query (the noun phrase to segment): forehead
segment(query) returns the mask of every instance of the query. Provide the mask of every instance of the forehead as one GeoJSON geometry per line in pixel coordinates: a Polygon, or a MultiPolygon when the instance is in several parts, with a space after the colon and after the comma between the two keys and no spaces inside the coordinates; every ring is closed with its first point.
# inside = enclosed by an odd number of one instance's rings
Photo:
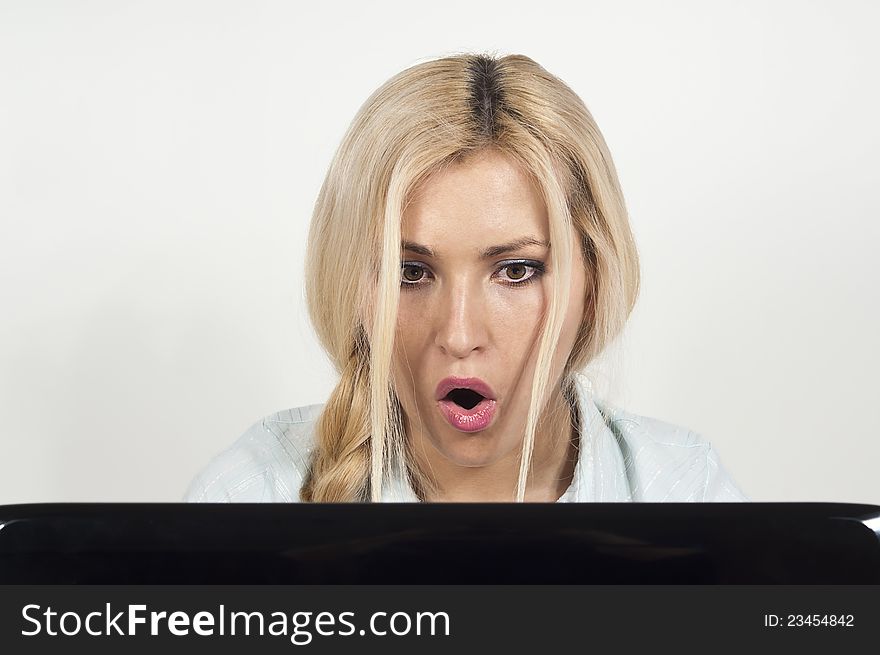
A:
{"type": "Polygon", "coordinates": [[[401,228],[403,239],[420,243],[434,248],[440,253],[450,250],[479,250],[481,247],[528,235],[546,240],[548,236],[548,223],[546,209],[539,189],[518,163],[507,155],[491,150],[478,153],[433,175],[415,191],[404,212],[401,228]]]}

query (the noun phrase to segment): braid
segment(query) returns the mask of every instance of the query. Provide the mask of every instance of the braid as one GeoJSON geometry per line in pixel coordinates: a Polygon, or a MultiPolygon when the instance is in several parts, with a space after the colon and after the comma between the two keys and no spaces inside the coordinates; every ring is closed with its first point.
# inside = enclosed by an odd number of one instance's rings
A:
{"type": "Polygon", "coordinates": [[[370,459],[369,387],[369,368],[354,352],[343,371],[339,382],[329,398],[315,426],[316,448],[313,454],[310,470],[301,488],[300,497],[303,502],[363,502],[369,497],[370,459]]]}

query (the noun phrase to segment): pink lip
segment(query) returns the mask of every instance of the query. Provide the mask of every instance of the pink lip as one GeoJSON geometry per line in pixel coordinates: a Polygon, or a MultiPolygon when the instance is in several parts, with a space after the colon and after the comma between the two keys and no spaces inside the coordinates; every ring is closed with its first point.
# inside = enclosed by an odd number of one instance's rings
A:
{"type": "Polygon", "coordinates": [[[439,408],[444,417],[453,428],[463,432],[475,432],[486,429],[491,423],[496,411],[496,401],[485,398],[470,410],[464,408],[449,400],[442,400],[438,401],[439,408]]]}
{"type": "Polygon", "coordinates": [[[478,378],[469,378],[450,376],[440,381],[435,390],[435,400],[442,400],[452,389],[461,388],[469,389],[478,393],[488,400],[496,401],[496,397],[490,386],[478,378]]]}

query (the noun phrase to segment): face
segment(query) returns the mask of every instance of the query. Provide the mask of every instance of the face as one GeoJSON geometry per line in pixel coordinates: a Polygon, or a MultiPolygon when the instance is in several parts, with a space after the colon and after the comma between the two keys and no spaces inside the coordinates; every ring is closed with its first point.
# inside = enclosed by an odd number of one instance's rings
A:
{"type": "MultiPolygon", "coordinates": [[[[539,191],[514,161],[495,151],[482,151],[432,177],[418,190],[404,213],[402,225],[403,255],[400,298],[393,370],[394,385],[405,414],[408,439],[430,460],[442,457],[461,467],[487,466],[516,453],[523,438],[544,311],[549,302],[551,281],[548,215],[539,191]]],[[[557,393],[565,362],[573,346],[584,308],[585,273],[578,240],[573,232],[573,273],[562,334],[551,370],[552,393],[557,393]]],[[[540,450],[540,434],[534,448],[540,450]]]]}

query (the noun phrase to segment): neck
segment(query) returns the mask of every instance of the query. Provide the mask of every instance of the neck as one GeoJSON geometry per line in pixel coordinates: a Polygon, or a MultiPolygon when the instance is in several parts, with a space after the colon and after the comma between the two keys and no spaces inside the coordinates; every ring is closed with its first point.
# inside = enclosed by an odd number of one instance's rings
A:
{"type": "MultiPolygon", "coordinates": [[[[572,416],[572,409],[558,387],[545,407],[537,426],[531,464],[524,497],[525,502],[556,502],[571,484],[578,456],[579,435],[572,416]]],[[[521,448],[515,448],[502,459],[490,465],[478,467],[458,466],[442,456],[431,444],[413,448],[421,470],[431,472],[437,487],[437,493],[426,493],[422,499],[427,502],[513,502],[519,477],[521,448]]]]}

